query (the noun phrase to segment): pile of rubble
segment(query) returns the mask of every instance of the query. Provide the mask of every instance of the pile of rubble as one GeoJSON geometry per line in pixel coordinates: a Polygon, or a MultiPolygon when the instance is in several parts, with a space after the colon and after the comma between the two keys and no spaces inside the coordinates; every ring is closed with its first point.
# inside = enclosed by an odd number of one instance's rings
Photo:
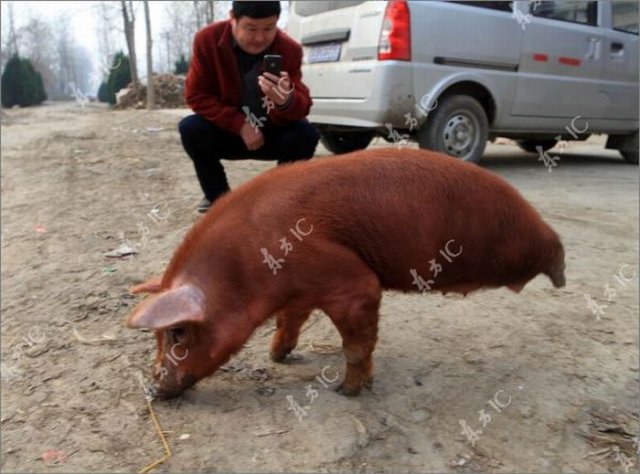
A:
{"type": "MultiPolygon", "coordinates": [[[[155,108],[179,108],[186,107],[184,99],[184,87],[185,75],[161,74],[159,75],[153,75],[153,80],[155,96],[155,108]]],[[[145,84],[129,84],[127,88],[120,90],[116,95],[116,103],[115,108],[120,109],[134,108],[139,109],[146,108],[146,94],[147,88],[145,84]]]]}

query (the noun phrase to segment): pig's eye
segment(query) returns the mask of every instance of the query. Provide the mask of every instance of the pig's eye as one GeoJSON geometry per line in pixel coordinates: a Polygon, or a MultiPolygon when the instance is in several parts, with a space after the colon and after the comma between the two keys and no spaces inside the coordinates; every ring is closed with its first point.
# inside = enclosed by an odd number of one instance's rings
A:
{"type": "Polygon", "coordinates": [[[168,330],[169,335],[171,340],[173,344],[177,344],[186,342],[187,336],[187,332],[186,328],[182,327],[176,327],[168,330]]]}

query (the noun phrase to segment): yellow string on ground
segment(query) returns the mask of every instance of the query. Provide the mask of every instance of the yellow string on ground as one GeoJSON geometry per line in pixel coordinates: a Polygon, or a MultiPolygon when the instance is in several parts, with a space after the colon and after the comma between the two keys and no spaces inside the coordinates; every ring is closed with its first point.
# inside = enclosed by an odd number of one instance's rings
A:
{"type": "Polygon", "coordinates": [[[171,457],[172,453],[161,428],[152,406],[150,398],[146,398],[150,414],[156,430],[162,442],[165,452],[165,456],[162,458],[150,464],[138,471],[141,474],[149,472],[150,470],[163,463],[171,457]]]}

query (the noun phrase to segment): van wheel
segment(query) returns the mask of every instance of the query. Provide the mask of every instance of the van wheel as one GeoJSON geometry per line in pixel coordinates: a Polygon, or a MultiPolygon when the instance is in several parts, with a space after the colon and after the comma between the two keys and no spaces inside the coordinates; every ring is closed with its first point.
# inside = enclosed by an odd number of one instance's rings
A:
{"type": "Polygon", "coordinates": [[[619,150],[624,159],[629,163],[634,164],[639,164],[639,133],[637,130],[632,137],[632,148],[634,149],[628,150],[619,150]]]}
{"type": "Polygon", "coordinates": [[[452,95],[444,98],[429,117],[419,132],[418,139],[420,148],[443,152],[457,158],[467,161],[476,163],[480,161],[483,152],[488,138],[488,121],[485,111],[477,100],[467,95],[452,95]]]}
{"type": "Polygon", "coordinates": [[[639,154],[638,150],[634,151],[620,151],[620,152],[623,157],[628,163],[635,164],[639,164],[639,154]]]}
{"type": "Polygon", "coordinates": [[[324,128],[320,128],[321,142],[328,150],[335,154],[343,154],[366,148],[372,140],[375,134],[375,131],[371,130],[348,132],[328,130],[324,128]]]}
{"type": "Polygon", "coordinates": [[[520,148],[524,151],[531,153],[538,153],[538,147],[542,147],[541,148],[543,152],[551,149],[557,145],[558,141],[554,139],[547,140],[517,140],[516,142],[519,148],[520,148]]]}

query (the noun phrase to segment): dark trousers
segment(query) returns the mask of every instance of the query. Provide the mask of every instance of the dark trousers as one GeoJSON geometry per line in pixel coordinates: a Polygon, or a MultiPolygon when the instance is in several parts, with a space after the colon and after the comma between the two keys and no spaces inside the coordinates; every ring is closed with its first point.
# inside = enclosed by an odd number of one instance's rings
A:
{"type": "Polygon", "coordinates": [[[285,163],[308,159],[313,156],[320,137],[315,127],[306,120],[298,120],[281,127],[261,127],[265,142],[259,150],[249,151],[240,136],[221,129],[199,115],[195,114],[186,117],[179,122],[179,130],[184,148],[194,164],[196,173],[205,197],[212,202],[229,190],[226,174],[220,160],[252,159],[265,160],[277,160],[279,165],[285,163]]]}

